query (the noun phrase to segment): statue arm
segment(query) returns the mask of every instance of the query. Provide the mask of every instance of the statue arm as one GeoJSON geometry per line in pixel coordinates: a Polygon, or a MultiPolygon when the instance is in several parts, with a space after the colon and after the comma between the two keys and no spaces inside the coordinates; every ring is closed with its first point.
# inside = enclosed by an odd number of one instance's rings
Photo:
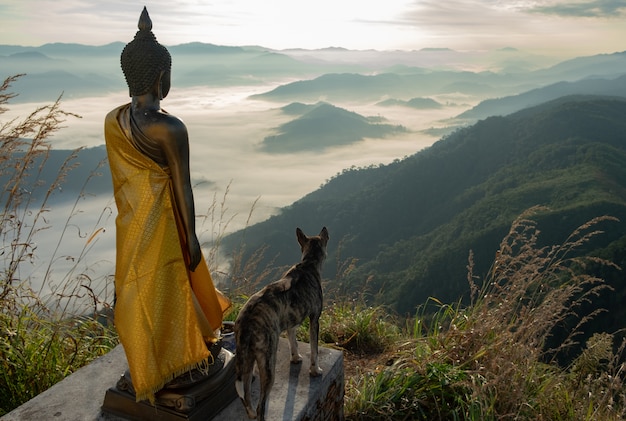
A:
{"type": "Polygon", "coordinates": [[[189,161],[189,145],[187,129],[181,121],[174,118],[174,124],[171,124],[168,132],[172,138],[164,139],[161,146],[167,160],[167,164],[170,169],[172,180],[174,198],[178,207],[183,224],[186,236],[189,255],[189,269],[194,271],[201,259],[201,250],[199,242],[197,238],[195,227],[195,210],[194,199],[191,185],[189,161]]]}

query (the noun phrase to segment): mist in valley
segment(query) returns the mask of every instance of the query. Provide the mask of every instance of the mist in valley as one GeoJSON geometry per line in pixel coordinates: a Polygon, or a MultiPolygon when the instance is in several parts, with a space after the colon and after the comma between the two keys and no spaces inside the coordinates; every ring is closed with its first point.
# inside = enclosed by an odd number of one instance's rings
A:
{"type": "MultiPolygon", "coordinates": [[[[384,116],[387,123],[406,126],[408,132],[380,139],[364,139],[353,144],[312,151],[285,153],[265,153],[260,146],[265,137],[274,133],[279,126],[294,118],[279,109],[286,104],[249,99],[250,95],[270,90],[274,85],[263,86],[174,88],[162,104],[163,108],[182,119],[188,127],[191,153],[190,161],[200,239],[208,248],[219,237],[265,219],[317,188],[346,168],[385,164],[416,152],[432,144],[439,138],[420,131],[443,125],[442,121],[462,111],[466,107],[455,106],[434,110],[414,110],[404,107],[380,107],[373,104],[333,104],[366,116],[384,116]]],[[[110,177],[106,168],[90,168],[82,165],[69,173],[68,182],[82,185],[85,175],[93,171],[97,173],[84,190],[66,188],[54,193],[47,219],[49,227],[36,235],[37,251],[30,276],[37,290],[52,258],[54,278],[69,271],[86,273],[101,283],[114,272],[115,250],[115,207],[111,190],[103,190],[101,184],[110,177]],[[75,269],[76,262],[84,251],[87,239],[97,231],[88,248],[89,252],[75,269]]],[[[63,150],[86,148],[86,152],[105,156],[102,148],[90,149],[104,144],[103,121],[107,112],[128,101],[126,90],[104,96],[62,100],[62,109],[79,115],[83,118],[68,117],[63,128],[50,139],[53,148],[63,150]]],[[[20,103],[11,106],[10,116],[24,116],[40,103],[20,103]]],[[[224,260],[213,262],[212,269],[217,270],[227,267],[228,261],[224,260]]],[[[45,287],[53,290],[57,283],[45,287]]],[[[295,227],[285,227],[290,231],[295,227]]]]}
{"type": "MultiPolygon", "coordinates": [[[[459,52],[448,49],[394,52],[333,49],[272,51],[258,47],[237,48],[194,43],[170,47],[173,60],[173,87],[161,107],[185,121],[190,136],[191,168],[200,240],[208,247],[219,237],[264,220],[319,187],[345,169],[386,164],[427,148],[443,135],[476,120],[457,118],[485,99],[507,97],[561,81],[577,81],[589,76],[610,78],[618,76],[624,62],[623,53],[596,60],[570,61],[557,67],[555,58],[538,56],[511,49],[488,52],[459,52]],[[381,137],[365,135],[346,144],[332,145],[332,139],[305,150],[266,152],[262,146],[264,139],[281,134],[281,128],[300,117],[282,109],[298,103],[310,106],[325,103],[365,118],[368,123],[401,126],[406,130],[381,137]],[[409,106],[413,99],[437,106],[421,108],[409,106]]],[[[26,73],[9,90],[19,95],[11,100],[3,121],[26,116],[38,106],[51,103],[62,94],[61,108],[82,118],[69,117],[49,141],[55,150],[85,149],[84,153],[105,159],[103,125],[105,114],[130,100],[119,66],[121,42],[99,47],[57,44],[34,47],[0,46],[0,63],[8,74],[26,73]]],[[[69,272],[86,274],[103,291],[115,268],[115,208],[107,167],[99,168],[81,167],[70,174],[67,188],[55,193],[46,217],[48,228],[36,234],[37,255],[30,268],[33,272],[21,274],[39,288],[46,274],[52,270],[55,280],[69,272]],[[91,172],[101,173],[99,183],[87,183],[85,190],[77,189],[91,172]]],[[[210,265],[213,272],[228,266],[228,257],[222,256],[210,265]]],[[[315,138],[315,132],[301,134],[315,138]]],[[[289,233],[296,227],[284,227],[289,233]]]]}

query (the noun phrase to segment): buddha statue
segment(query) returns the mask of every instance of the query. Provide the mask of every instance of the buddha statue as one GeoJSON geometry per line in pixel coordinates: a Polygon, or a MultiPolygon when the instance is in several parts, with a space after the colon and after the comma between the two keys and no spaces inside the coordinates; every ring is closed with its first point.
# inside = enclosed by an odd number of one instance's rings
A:
{"type": "Polygon", "coordinates": [[[172,60],[168,50],[156,40],[148,12],[144,6],[134,39],[125,46],[121,55],[121,65],[129,90],[131,101],[110,111],[105,119],[105,139],[118,214],[116,218],[115,323],[129,366],[126,388],[130,389],[136,401],[159,402],[158,396],[171,394],[171,390],[189,386],[206,380],[224,365],[224,351],[219,348],[223,315],[229,310],[230,302],[214,285],[196,234],[194,200],[190,177],[188,132],[184,122],[161,108],[161,102],[169,93],[172,60]]]}

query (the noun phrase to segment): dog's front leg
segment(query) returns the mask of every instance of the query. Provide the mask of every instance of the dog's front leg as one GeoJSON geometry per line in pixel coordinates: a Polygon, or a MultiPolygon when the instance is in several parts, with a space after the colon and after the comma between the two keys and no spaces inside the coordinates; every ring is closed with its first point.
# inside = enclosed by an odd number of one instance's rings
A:
{"type": "Polygon", "coordinates": [[[299,363],[302,361],[302,357],[298,351],[298,346],[296,338],[296,326],[291,328],[287,329],[287,332],[290,346],[291,358],[291,363],[299,363]]]}
{"type": "Polygon", "coordinates": [[[310,376],[319,376],[322,374],[322,370],[319,366],[318,361],[318,347],[319,325],[319,316],[315,317],[310,317],[310,326],[309,330],[311,354],[310,376]]]}

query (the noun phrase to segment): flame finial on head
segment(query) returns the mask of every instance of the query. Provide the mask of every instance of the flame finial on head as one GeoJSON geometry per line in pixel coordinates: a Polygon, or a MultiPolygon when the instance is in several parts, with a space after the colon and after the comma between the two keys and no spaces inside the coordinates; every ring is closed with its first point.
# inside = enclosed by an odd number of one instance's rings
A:
{"type": "Polygon", "coordinates": [[[141,31],[151,31],[152,29],[152,22],[150,18],[146,7],[144,6],[143,10],[140,16],[138,23],[138,29],[141,31]]]}

